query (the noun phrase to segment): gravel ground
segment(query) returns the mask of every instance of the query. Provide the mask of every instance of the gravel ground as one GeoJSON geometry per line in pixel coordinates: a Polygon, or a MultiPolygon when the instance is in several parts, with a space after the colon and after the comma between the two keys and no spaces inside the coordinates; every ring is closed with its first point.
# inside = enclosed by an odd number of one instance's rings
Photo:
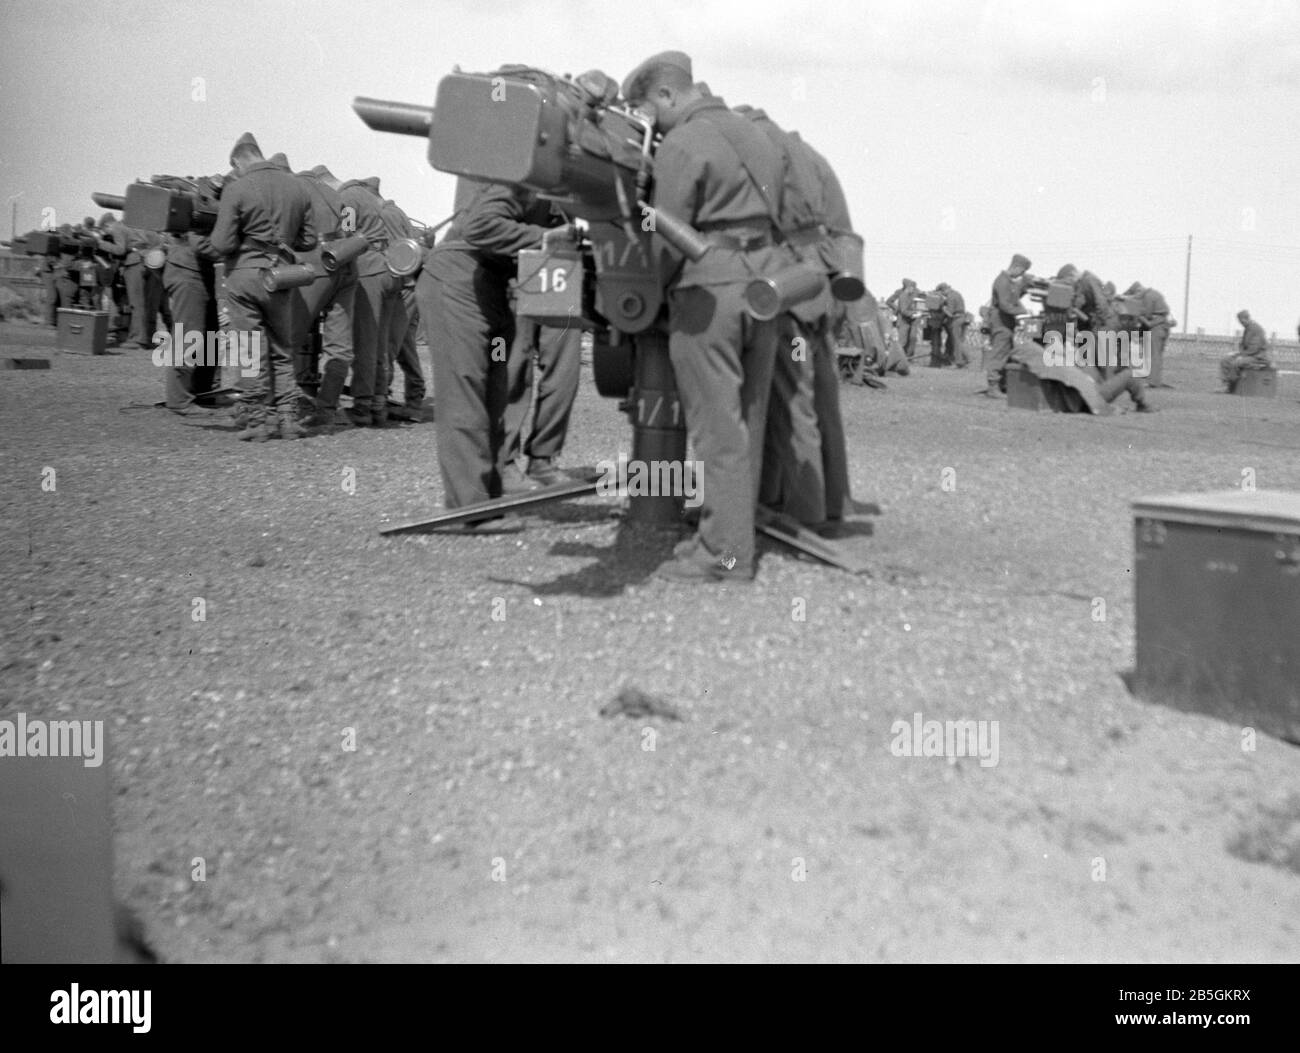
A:
{"type": "MultiPolygon", "coordinates": [[[[1217,396],[1211,356],[1174,354],[1157,416],[1096,418],[1022,412],[974,396],[978,372],[918,369],[886,390],[844,389],[856,498],[881,506],[851,543],[874,569],[857,578],[765,548],[756,585],[687,590],[650,577],[677,535],[622,527],[612,504],[586,498],[530,516],[522,534],[380,538],[380,525],[436,509],[441,498],[432,425],[251,446],[234,440],[227,417],[119,408],[161,397],[161,380],[144,350],[94,359],[48,351],[48,332],[7,325],[3,351],[46,346],[52,370],[0,372],[2,516],[0,714],[106,720],[116,793],[116,887],[165,961],[545,960],[1276,961],[1300,958],[1300,750],[1265,736],[1244,753],[1239,726],[1146,704],[1128,695],[1120,676],[1133,665],[1132,500],[1152,493],[1232,488],[1253,468],[1259,488],[1300,490],[1300,377],[1286,377],[1277,401],[1217,396]],[[914,716],[999,722],[999,762],[893,755],[891,724],[914,716]],[[682,719],[598,715],[627,686],[668,702],[682,719]],[[57,469],[55,493],[40,489],[44,467],[57,469]],[[207,881],[191,881],[193,858],[205,859],[207,881]]],[[[592,464],[628,447],[631,432],[585,376],[565,463],[592,464]]]]}

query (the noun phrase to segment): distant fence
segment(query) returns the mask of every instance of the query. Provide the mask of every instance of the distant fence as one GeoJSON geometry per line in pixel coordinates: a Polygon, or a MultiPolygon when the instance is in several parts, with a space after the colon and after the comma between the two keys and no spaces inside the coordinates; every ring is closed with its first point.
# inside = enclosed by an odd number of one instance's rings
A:
{"type": "MultiPolygon", "coordinates": [[[[1174,355],[1190,354],[1220,357],[1233,353],[1240,345],[1240,336],[1216,335],[1174,334],[1168,339],[1167,352],[1174,355]]],[[[1300,343],[1294,340],[1269,340],[1269,347],[1275,366],[1285,369],[1300,369],[1300,343]]]]}

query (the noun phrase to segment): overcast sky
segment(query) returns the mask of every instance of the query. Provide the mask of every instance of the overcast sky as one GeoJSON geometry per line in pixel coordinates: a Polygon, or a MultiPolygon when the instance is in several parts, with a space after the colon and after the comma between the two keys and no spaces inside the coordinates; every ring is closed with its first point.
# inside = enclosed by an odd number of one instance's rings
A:
{"type": "Polygon", "coordinates": [[[620,79],[646,55],[669,48],[692,54],[696,75],[731,104],[757,104],[818,147],[837,168],[867,247],[867,281],[882,298],[906,275],[928,287],[947,279],[976,307],[1013,252],[1024,251],[1043,275],[1070,261],[1124,287],[1135,278],[1163,290],[1181,322],[1187,235],[1194,235],[1189,320],[1211,332],[1231,331],[1236,310],[1246,306],[1268,329],[1293,338],[1300,313],[1300,151],[1294,130],[1300,96],[1300,3],[1275,0],[1164,2],[1021,2],[733,0],[600,4],[583,0],[201,0],[0,0],[0,200],[17,208],[18,233],[37,226],[46,207],[62,222],[101,213],[88,198],[92,189],[119,193],[136,176],[224,172],[234,139],[253,130],[266,152],[285,151],[296,170],[325,162],[342,178],[381,176],[384,192],[417,218],[433,223],[449,214],[454,179],[429,169],[420,140],[370,132],[349,109],[355,94],[432,104],[438,80],[455,65],[480,72],[518,61],[574,74],[598,66],[620,79]]]}

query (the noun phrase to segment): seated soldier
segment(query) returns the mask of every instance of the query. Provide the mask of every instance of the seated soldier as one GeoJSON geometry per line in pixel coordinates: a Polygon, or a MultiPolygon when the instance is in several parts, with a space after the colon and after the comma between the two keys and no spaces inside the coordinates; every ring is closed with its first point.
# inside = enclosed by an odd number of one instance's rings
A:
{"type": "Polygon", "coordinates": [[[1243,332],[1238,353],[1224,357],[1220,363],[1220,372],[1227,393],[1233,393],[1243,370],[1260,370],[1270,368],[1272,363],[1267,340],[1262,326],[1251,318],[1248,310],[1242,310],[1236,316],[1243,326],[1243,332]]]}

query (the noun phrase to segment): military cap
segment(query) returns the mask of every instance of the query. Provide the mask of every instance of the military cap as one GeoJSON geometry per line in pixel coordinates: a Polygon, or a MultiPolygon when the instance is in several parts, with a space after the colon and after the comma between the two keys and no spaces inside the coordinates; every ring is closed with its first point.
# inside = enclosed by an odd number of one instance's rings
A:
{"type": "Polygon", "coordinates": [[[1078,268],[1071,264],[1067,263],[1060,268],[1056,277],[1062,280],[1067,280],[1077,277],[1079,274],[1078,268]]]}
{"type": "Polygon", "coordinates": [[[642,96],[642,80],[655,69],[666,66],[677,68],[685,73],[687,77],[693,80],[692,62],[689,56],[679,51],[664,51],[648,58],[635,68],[625,79],[622,84],[622,95],[628,102],[639,102],[642,96]]]}
{"type": "Polygon", "coordinates": [[[1126,290],[1124,295],[1129,296],[1139,294],[1143,291],[1143,287],[1140,282],[1134,281],[1128,289],[1126,290]]]}
{"type": "Polygon", "coordinates": [[[333,178],[332,174],[326,165],[319,164],[310,169],[310,174],[318,178],[333,178]]]}
{"type": "Polygon", "coordinates": [[[588,102],[594,105],[613,103],[618,96],[619,86],[614,79],[598,69],[592,69],[581,74],[573,81],[586,93],[588,102]]]}
{"type": "Polygon", "coordinates": [[[105,226],[115,221],[115,217],[110,213],[105,212],[100,218],[99,223],[100,226],[105,226]]]}
{"type": "Polygon", "coordinates": [[[1031,262],[1028,258],[1021,254],[1014,254],[1011,261],[1011,267],[1019,266],[1027,270],[1031,267],[1031,262]]]}
{"type": "Polygon", "coordinates": [[[255,138],[251,132],[245,132],[236,142],[232,149],[230,158],[232,165],[234,162],[234,157],[242,148],[250,146],[260,153],[260,148],[255,138]]]}

